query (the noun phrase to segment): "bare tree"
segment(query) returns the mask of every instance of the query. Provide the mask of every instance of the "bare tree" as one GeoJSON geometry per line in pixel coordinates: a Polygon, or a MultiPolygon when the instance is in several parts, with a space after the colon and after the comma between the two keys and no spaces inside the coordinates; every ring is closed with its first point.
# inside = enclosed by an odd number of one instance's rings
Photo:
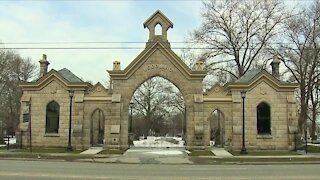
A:
{"type": "Polygon", "coordinates": [[[208,1],[204,1],[204,13],[202,14],[203,20],[201,27],[192,33],[192,38],[205,49],[202,55],[202,59],[206,60],[207,70],[212,73],[223,73],[228,75],[232,79],[237,79],[243,75],[254,66],[259,66],[264,55],[263,50],[279,33],[281,30],[282,24],[288,16],[284,13],[281,1],[275,0],[262,1],[260,0],[244,0],[240,1],[230,0],[223,1],[212,0],[208,1]]]}
{"type": "Polygon", "coordinates": [[[303,127],[306,127],[306,123],[308,116],[308,108],[313,92],[318,88],[315,88],[315,83],[319,83],[320,72],[316,69],[319,68],[319,59],[320,51],[319,47],[320,39],[320,0],[315,0],[311,6],[303,8],[301,12],[297,15],[293,16],[287,20],[284,34],[281,40],[283,43],[277,48],[277,52],[281,57],[281,59],[287,70],[290,74],[292,79],[299,84],[299,94],[298,92],[300,107],[300,113],[298,123],[300,132],[302,132],[303,127]]]}
{"type": "Polygon", "coordinates": [[[25,59],[21,58],[20,55],[13,51],[0,51],[0,121],[1,123],[0,140],[2,140],[3,132],[4,128],[7,132],[7,134],[14,134],[17,126],[19,122],[20,102],[21,94],[21,90],[19,87],[19,82],[28,80],[35,75],[35,66],[29,58],[25,59]]]}
{"type": "Polygon", "coordinates": [[[143,117],[144,121],[144,135],[148,135],[150,130],[159,133],[160,131],[159,127],[161,123],[163,124],[165,120],[167,120],[169,116],[168,114],[178,113],[179,112],[184,111],[184,102],[183,97],[179,90],[171,83],[165,79],[160,77],[154,77],[144,82],[135,92],[131,100],[134,104],[134,117],[139,117],[138,113],[143,117]]]}
{"type": "Polygon", "coordinates": [[[313,86],[312,91],[310,97],[311,102],[309,108],[311,116],[308,116],[308,118],[311,122],[311,132],[310,132],[312,140],[316,140],[317,139],[316,135],[317,123],[317,117],[320,112],[320,103],[319,105],[320,97],[320,87],[319,82],[315,82],[313,86]]]}

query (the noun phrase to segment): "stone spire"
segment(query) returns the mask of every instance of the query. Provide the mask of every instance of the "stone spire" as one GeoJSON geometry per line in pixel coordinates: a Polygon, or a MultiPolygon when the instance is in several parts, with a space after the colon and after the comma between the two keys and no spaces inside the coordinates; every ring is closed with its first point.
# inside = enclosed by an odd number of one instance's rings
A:
{"type": "Polygon", "coordinates": [[[47,60],[47,55],[43,54],[43,56],[41,60],[39,61],[40,65],[40,69],[39,78],[40,78],[45,75],[47,74],[48,66],[50,64],[47,60]]]}

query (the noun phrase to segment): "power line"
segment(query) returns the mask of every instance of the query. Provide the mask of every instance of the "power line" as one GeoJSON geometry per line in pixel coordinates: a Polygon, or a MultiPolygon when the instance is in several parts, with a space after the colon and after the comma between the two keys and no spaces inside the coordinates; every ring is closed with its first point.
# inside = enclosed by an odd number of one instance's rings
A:
{"type": "MultiPolygon", "coordinates": [[[[166,48],[158,47],[154,48],[142,47],[119,47],[113,46],[115,47],[0,47],[1,50],[132,50],[151,49],[173,49],[190,50],[194,49],[195,50],[227,50],[225,49],[233,50],[233,48],[222,48],[202,47],[191,47],[193,48],[185,47],[170,47],[166,48]]],[[[251,50],[258,49],[260,48],[241,48],[237,50],[241,50],[247,49],[251,50]]],[[[275,48],[273,49],[284,50],[288,50],[288,48],[275,48]]],[[[315,50],[315,48],[304,48],[304,50],[315,50]]],[[[263,48],[263,50],[274,50],[271,48],[263,48]]],[[[298,50],[300,49],[294,48],[290,48],[290,50],[298,50]]]]}
{"type": "MultiPolygon", "coordinates": [[[[5,45],[17,45],[22,44],[20,45],[31,44],[29,45],[36,44],[144,44],[149,42],[141,41],[61,41],[53,42],[45,41],[43,42],[0,42],[0,44],[5,45]]],[[[174,41],[168,43],[175,44],[187,44],[191,43],[198,44],[204,44],[206,43],[201,43],[194,41],[174,41]]],[[[284,42],[278,43],[274,42],[276,43],[269,43],[272,44],[295,44],[293,43],[286,43],[284,42]]],[[[161,41],[166,43],[168,42],[166,41],[161,41]]]]}

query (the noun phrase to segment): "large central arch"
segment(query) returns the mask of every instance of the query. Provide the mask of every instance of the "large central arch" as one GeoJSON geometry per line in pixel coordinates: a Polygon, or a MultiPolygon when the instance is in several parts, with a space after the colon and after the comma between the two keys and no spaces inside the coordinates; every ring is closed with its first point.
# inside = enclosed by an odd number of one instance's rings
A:
{"type": "Polygon", "coordinates": [[[187,146],[204,145],[202,139],[204,127],[204,114],[202,81],[206,74],[206,72],[203,68],[203,63],[199,62],[196,65],[196,71],[192,71],[170,48],[170,44],[167,40],[167,32],[168,28],[174,26],[160,11],[156,11],[143,25],[149,29],[149,40],[144,50],[123,70],[121,70],[119,61],[114,63],[114,68],[112,71],[108,71],[111,78],[113,89],[113,99],[117,99],[114,106],[112,106],[114,114],[112,121],[112,124],[118,124],[120,127],[120,131],[118,137],[117,137],[116,133],[112,136],[120,139],[120,146],[125,147],[127,146],[128,138],[128,111],[130,100],[135,90],[146,80],[156,76],[162,77],[173,83],[180,91],[184,97],[186,108],[186,140],[187,146]],[[159,23],[162,27],[162,35],[154,35],[154,27],[159,23]]]}
{"type": "Polygon", "coordinates": [[[168,147],[181,147],[185,145],[183,138],[184,138],[185,110],[185,101],[181,92],[177,86],[168,80],[160,76],[155,76],[148,79],[138,86],[135,91],[130,100],[129,115],[129,139],[130,137],[129,145],[133,147],[159,147],[163,146],[168,147]],[[175,140],[177,144],[169,144],[165,141],[175,140]],[[153,137],[148,137],[150,141],[146,141],[148,135],[153,137]],[[165,138],[169,135],[172,138],[165,138]],[[134,112],[131,110],[134,109],[134,112]]]}

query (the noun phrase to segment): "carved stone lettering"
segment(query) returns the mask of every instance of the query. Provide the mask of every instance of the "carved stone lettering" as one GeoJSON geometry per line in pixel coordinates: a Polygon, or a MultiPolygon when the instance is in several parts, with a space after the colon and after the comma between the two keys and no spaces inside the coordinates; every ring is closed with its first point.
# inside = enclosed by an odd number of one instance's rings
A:
{"type": "Polygon", "coordinates": [[[164,70],[171,72],[172,72],[172,68],[166,65],[162,64],[153,64],[146,66],[144,69],[144,71],[149,71],[157,69],[164,70]]]}

